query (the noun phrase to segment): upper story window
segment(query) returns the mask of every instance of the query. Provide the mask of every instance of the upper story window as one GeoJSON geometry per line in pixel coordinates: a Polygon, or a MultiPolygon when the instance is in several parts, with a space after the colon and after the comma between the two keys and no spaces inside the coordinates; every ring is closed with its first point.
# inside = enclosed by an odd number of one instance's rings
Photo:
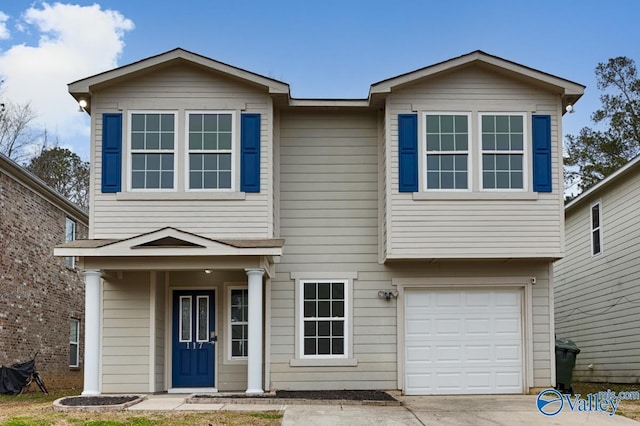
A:
{"type": "Polygon", "coordinates": [[[543,192],[552,192],[553,177],[551,115],[530,114],[523,112],[485,112],[473,110],[468,112],[440,112],[423,111],[419,123],[417,114],[398,114],[398,191],[417,193],[421,190],[432,193],[426,197],[458,199],[468,199],[483,191],[482,197],[523,198],[531,196],[524,191],[543,192]],[[459,192],[453,196],[445,192],[459,192]]]}
{"type": "Polygon", "coordinates": [[[130,115],[131,178],[131,189],[175,189],[175,137],[176,117],[174,113],[160,113],[152,112],[146,113],[136,112],[130,115]]]}
{"type": "Polygon", "coordinates": [[[602,246],[602,225],[601,206],[601,202],[599,201],[591,206],[591,237],[592,255],[595,256],[601,254],[603,249],[602,246]]]}
{"type": "Polygon", "coordinates": [[[469,186],[469,117],[465,115],[455,115],[425,114],[426,140],[426,190],[467,190],[469,186]]]}
{"type": "MultiPolygon", "coordinates": [[[[76,237],[76,222],[69,218],[66,218],[65,223],[65,242],[75,241],[76,237]]],[[[64,261],[67,267],[74,268],[75,264],[75,257],[64,257],[64,261]]]]}
{"type": "Polygon", "coordinates": [[[204,189],[221,189],[228,190],[233,187],[233,174],[232,167],[233,161],[234,117],[232,113],[222,112],[208,113],[188,113],[188,175],[189,189],[195,190],[204,189]]]}
{"type": "Polygon", "coordinates": [[[488,114],[481,114],[482,176],[482,189],[489,190],[524,190],[524,167],[525,161],[524,138],[524,116],[520,114],[502,114],[498,115],[488,114]]]}

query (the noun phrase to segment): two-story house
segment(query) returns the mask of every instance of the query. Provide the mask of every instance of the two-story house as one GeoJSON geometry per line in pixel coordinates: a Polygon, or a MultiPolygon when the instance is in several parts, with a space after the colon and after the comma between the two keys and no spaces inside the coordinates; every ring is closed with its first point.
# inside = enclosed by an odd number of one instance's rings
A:
{"type": "Polygon", "coordinates": [[[85,394],[124,392],[262,391],[278,389],[399,389],[408,394],[461,394],[526,393],[554,385],[552,261],[563,256],[563,219],[561,119],[566,107],[580,99],[584,86],[478,51],[371,85],[368,99],[293,99],[287,84],[178,49],[69,84],[70,92],[92,116],[91,154],[93,167],[89,239],[56,248],[58,256],[78,256],[84,272],[87,295],[85,394]]]}
{"type": "Polygon", "coordinates": [[[66,241],[87,237],[88,225],[88,216],[86,212],[55,191],[36,176],[4,155],[0,153],[0,365],[8,366],[31,359],[35,352],[39,351],[36,364],[49,389],[67,389],[83,387],[84,293],[83,280],[79,277],[74,257],[57,258],[52,255],[54,247],[66,241]]]}
{"type": "Polygon", "coordinates": [[[640,318],[640,297],[638,293],[638,283],[640,279],[640,253],[637,245],[640,240],[640,156],[636,158],[581,194],[565,206],[566,243],[567,253],[565,257],[554,264],[555,294],[555,320],[557,337],[571,338],[581,350],[577,358],[573,375],[576,380],[595,382],[626,383],[638,383],[640,379],[640,337],[635,320],[640,318]]]}

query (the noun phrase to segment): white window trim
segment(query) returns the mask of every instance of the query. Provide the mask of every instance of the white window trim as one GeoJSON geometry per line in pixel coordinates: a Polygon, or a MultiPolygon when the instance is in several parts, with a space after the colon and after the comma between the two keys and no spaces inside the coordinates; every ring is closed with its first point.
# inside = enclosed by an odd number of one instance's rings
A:
{"type": "Polygon", "coordinates": [[[75,365],[70,362],[69,365],[70,368],[78,368],[80,365],[80,329],[81,331],[80,324],[80,320],[76,318],[70,318],[70,323],[74,323],[76,327],[77,330],[76,335],[77,339],[76,341],[72,341],[70,335],[70,345],[72,344],[76,345],[76,358],[75,356],[76,361],[77,361],[75,365]]]}
{"type": "Polygon", "coordinates": [[[473,142],[472,119],[473,113],[470,111],[422,111],[422,116],[418,128],[420,135],[420,158],[419,163],[420,179],[423,192],[434,193],[467,193],[472,191],[473,179],[473,142]],[[467,156],[467,189],[431,189],[427,188],[427,166],[426,162],[427,152],[427,145],[426,122],[427,116],[433,116],[435,115],[462,115],[467,116],[467,123],[468,145],[466,151],[439,151],[440,154],[460,154],[466,152],[467,156]]]}
{"type": "Polygon", "coordinates": [[[589,228],[590,232],[589,235],[591,251],[591,257],[594,258],[600,257],[604,253],[603,234],[603,224],[602,220],[603,216],[602,211],[602,203],[600,199],[595,202],[591,203],[588,213],[589,221],[589,228]],[[593,222],[592,211],[595,206],[598,206],[598,210],[599,228],[593,228],[593,222]],[[594,231],[598,231],[599,238],[600,244],[600,250],[598,253],[594,253],[594,241],[593,237],[594,231]]]}
{"type": "MultiPolygon", "coordinates": [[[[530,150],[530,142],[531,138],[529,126],[530,116],[527,112],[517,111],[510,112],[502,111],[493,112],[487,111],[478,112],[478,132],[475,141],[477,148],[478,156],[477,160],[478,170],[478,179],[480,192],[500,192],[509,193],[528,192],[529,188],[530,172],[528,151],[530,150]],[[482,117],[486,115],[517,116],[523,117],[523,148],[522,153],[523,157],[522,161],[523,167],[523,188],[484,188],[483,177],[483,171],[482,158],[485,153],[482,146],[482,117]]],[[[511,151],[493,151],[485,151],[494,154],[508,154],[513,153],[518,154],[521,152],[511,151]]]]}
{"type": "Polygon", "coordinates": [[[294,358],[290,360],[290,366],[295,367],[326,366],[358,366],[358,360],[354,358],[353,347],[353,292],[354,282],[358,277],[357,272],[325,272],[315,273],[291,272],[291,279],[295,281],[295,349],[294,358]],[[303,328],[303,293],[302,282],[317,282],[319,281],[345,282],[346,286],[345,291],[345,330],[344,355],[338,356],[331,355],[311,356],[303,356],[303,341],[304,337],[303,328]]]}
{"type": "Polygon", "coordinates": [[[225,328],[226,332],[224,345],[225,357],[225,364],[247,364],[248,357],[240,357],[232,356],[232,325],[237,323],[232,323],[230,318],[231,316],[231,294],[232,290],[248,290],[248,286],[245,284],[228,284],[225,291],[226,299],[225,301],[224,316],[226,324],[225,328]]]}
{"type": "MultiPolygon", "coordinates": [[[[76,231],[77,223],[72,219],[66,216],[65,221],[65,242],[76,241],[76,231]],[[72,225],[71,240],[67,239],[68,233],[67,228],[71,223],[71,227],[72,225]]],[[[64,258],[65,265],[71,269],[75,269],[75,256],[70,256],[64,258]]]]}
{"type": "MultiPolygon", "coordinates": [[[[239,147],[237,142],[240,132],[237,122],[237,112],[234,110],[185,110],[184,129],[183,128],[184,137],[184,172],[183,170],[185,192],[191,192],[195,193],[202,192],[237,192],[236,186],[237,177],[239,171],[239,167],[236,163],[239,147]],[[231,188],[190,188],[190,175],[189,155],[192,151],[189,148],[189,116],[192,114],[230,114],[232,122],[231,125],[232,130],[231,141],[231,188]]],[[[198,150],[194,150],[193,153],[214,153],[220,151],[198,150]]]]}
{"type": "MultiPolygon", "coordinates": [[[[126,135],[127,140],[126,149],[126,155],[127,161],[125,174],[127,185],[127,191],[134,192],[140,192],[151,193],[156,192],[169,193],[178,191],[178,151],[179,142],[178,137],[179,130],[178,125],[179,125],[178,118],[179,111],[175,110],[130,110],[127,112],[126,135]],[[133,155],[131,136],[132,114],[173,114],[174,118],[174,146],[171,152],[173,155],[173,188],[132,188],[132,155],[133,155]]],[[[169,153],[169,150],[158,150],[157,153],[169,153]]]]}

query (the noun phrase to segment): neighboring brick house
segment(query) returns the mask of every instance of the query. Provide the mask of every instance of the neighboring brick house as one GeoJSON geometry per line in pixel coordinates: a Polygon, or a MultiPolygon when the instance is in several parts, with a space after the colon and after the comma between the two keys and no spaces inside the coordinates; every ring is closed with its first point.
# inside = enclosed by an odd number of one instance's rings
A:
{"type": "Polygon", "coordinates": [[[82,359],[83,350],[84,296],[83,283],[77,272],[73,258],[57,258],[53,256],[53,247],[67,240],[78,238],[86,238],[88,227],[87,213],[56,192],[35,176],[5,156],[0,154],[0,365],[8,365],[31,358],[36,351],[40,351],[37,361],[37,367],[49,388],[79,388],[83,382],[82,359]]]}

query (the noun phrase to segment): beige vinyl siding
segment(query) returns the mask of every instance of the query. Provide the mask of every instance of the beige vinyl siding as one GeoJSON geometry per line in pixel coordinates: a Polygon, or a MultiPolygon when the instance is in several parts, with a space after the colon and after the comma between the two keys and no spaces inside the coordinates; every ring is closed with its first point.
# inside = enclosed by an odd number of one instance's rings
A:
{"type": "Polygon", "coordinates": [[[155,374],[154,385],[156,393],[166,390],[165,371],[165,327],[167,314],[166,309],[165,273],[161,272],[156,274],[156,278],[155,289],[155,300],[154,304],[155,312],[155,374]]]}
{"type": "Polygon", "coordinates": [[[395,302],[387,304],[377,297],[377,292],[389,286],[389,279],[384,273],[384,267],[378,263],[378,126],[375,112],[352,113],[344,112],[295,112],[283,111],[281,115],[280,146],[281,217],[280,236],[286,239],[285,254],[276,268],[277,274],[271,281],[271,364],[270,387],[274,389],[392,389],[397,387],[396,372],[396,319],[395,302]],[[359,278],[353,281],[353,353],[358,362],[357,367],[291,367],[290,362],[295,356],[295,291],[290,272],[327,272],[351,274],[359,272],[359,278]]]}
{"type": "Polygon", "coordinates": [[[379,165],[378,126],[375,112],[349,113],[282,111],[280,145],[281,217],[280,236],[286,239],[285,251],[271,281],[270,373],[266,387],[272,389],[398,389],[398,332],[397,313],[398,300],[387,301],[378,297],[379,290],[392,290],[392,278],[537,276],[537,283],[532,289],[532,329],[534,380],[529,386],[546,387],[551,385],[551,358],[548,263],[523,261],[501,262],[486,261],[452,262],[441,261],[428,263],[411,261],[379,264],[378,188],[380,181],[376,171],[379,165]],[[357,274],[353,282],[353,356],[358,366],[292,366],[291,362],[295,357],[296,314],[295,282],[290,273],[300,276],[329,273],[335,276],[357,274]]]}
{"type": "Polygon", "coordinates": [[[578,355],[574,376],[578,380],[627,383],[638,383],[640,368],[640,337],[637,331],[637,324],[640,319],[640,297],[637,292],[640,279],[640,252],[637,247],[640,240],[640,217],[636,208],[640,203],[640,174],[637,166],[635,172],[598,191],[567,212],[566,219],[566,257],[555,264],[555,319],[557,336],[573,339],[582,352],[578,355]],[[601,204],[602,243],[603,251],[600,256],[591,257],[591,205],[599,200],[601,204]]]}
{"type": "Polygon", "coordinates": [[[270,96],[265,92],[212,72],[207,73],[196,67],[183,65],[158,70],[139,78],[97,91],[92,97],[92,125],[94,149],[92,160],[91,238],[125,238],[168,226],[210,237],[264,238],[273,236],[272,135],[272,106],[270,96]],[[195,199],[203,193],[197,192],[191,200],[172,199],[172,193],[162,192],[158,200],[119,200],[116,194],[102,194],[101,189],[101,165],[102,113],[123,112],[123,173],[122,190],[127,192],[128,170],[127,142],[128,124],[128,113],[132,110],[159,110],[176,111],[179,125],[176,129],[176,147],[178,188],[185,188],[186,178],[184,171],[186,155],[184,122],[186,110],[232,110],[236,112],[235,186],[239,192],[239,143],[240,113],[261,113],[261,193],[246,193],[243,200],[207,200],[195,199]]]}
{"type": "Polygon", "coordinates": [[[149,392],[149,365],[150,329],[149,272],[126,272],[119,278],[113,277],[103,280],[102,357],[101,373],[102,393],[149,392]]]}
{"type": "MultiPolygon", "coordinates": [[[[385,192],[390,204],[390,214],[387,218],[387,258],[474,258],[527,257],[552,258],[562,255],[562,204],[560,192],[562,188],[559,159],[561,151],[558,138],[560,98],[556,95],[477,66],[472,66],[394,91],[388,96],[387,103],[390,132],[390,163],[386,165],[389,181],[385,192]],[[465,200],[413,199],[413,193],[398,193],[398,114],[417,112],[419,121],[419,145],[424,144],[422,120],[424,111],[439,112],[471,112],[470,130],[472,140],[479,140],[478,112],[523,112],[530,139],[532,113],[551,115],[551,125],[553,160],[552,169],[553,181],[553,193],[537,193],[537,200],[473,199],[473,191],[465,200]]],[[[469,166],[476,194],[480,185],[480,151],[477,145],[470,147],[469,166]]],[[[532,156],[530,145],[526,151],[526,179],[529,190],[532,194],[532,156]]],[[[424,160],[420,146],[420,192],[424,184],[424,160]]]]}

